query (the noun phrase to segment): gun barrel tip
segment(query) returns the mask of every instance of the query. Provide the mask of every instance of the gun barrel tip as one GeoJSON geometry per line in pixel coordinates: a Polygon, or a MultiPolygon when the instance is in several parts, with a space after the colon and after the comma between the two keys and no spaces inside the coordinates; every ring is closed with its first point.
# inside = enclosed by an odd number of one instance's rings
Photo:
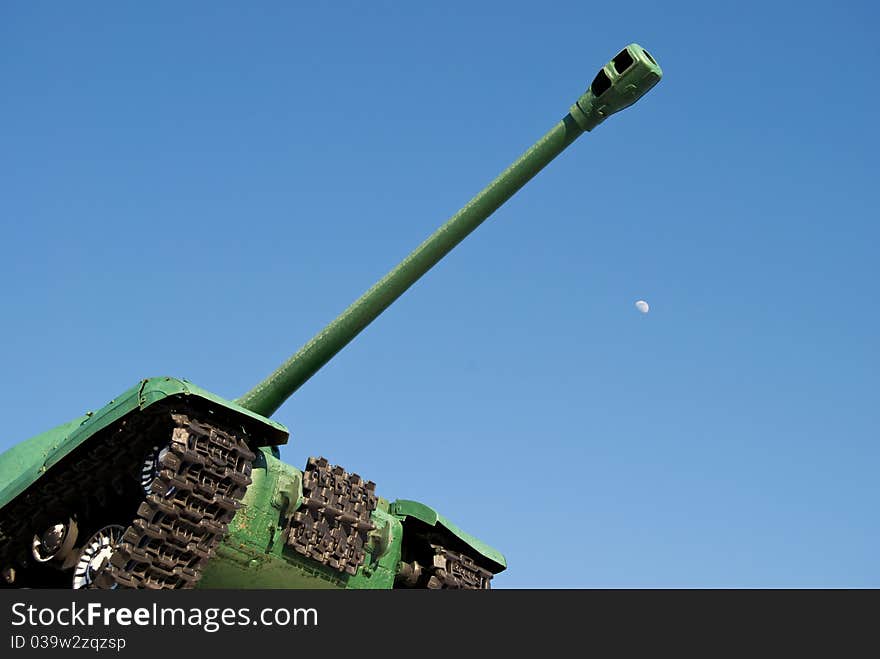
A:
{"type": "Polygon", "coordinates": [[[627,46],[626,50],[630,51],[645,61],[652,66],[659,78],[662,77],[662,70],[658,63],[646,48],[637,43],[633,42],[627,46]]]}

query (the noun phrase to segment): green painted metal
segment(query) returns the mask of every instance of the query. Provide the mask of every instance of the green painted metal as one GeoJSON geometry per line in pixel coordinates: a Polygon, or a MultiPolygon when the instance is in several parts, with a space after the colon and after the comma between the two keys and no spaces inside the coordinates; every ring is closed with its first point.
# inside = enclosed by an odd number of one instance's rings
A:
{"type": "Polygon", "coordinates": [[[71,449],[69,437],[91,418],[87,414],[17,444],[0,455],[0,506],[5,506],[41,476],[46,470],[45,463],[61,446],[65,446],[65,453],[71,449]]]}
{"type": "Polygon", "coordinates": [[[26,492],[68,455],[101,431],[113,431],[134,415],[148,411],[154,404],[186,397],[186,409],[243,429],[257,455],[243,504],[230,524],[228,535],[205,569],[198,584],[201,588],[392,588],[405,559],[408,527],[413,534],[419,526],[444,546],[458,548],[494,574],[507,568],[502,554],[461,529],[428,505],[409,500],[388,501],[380,498],[364,548],[366,557],[353,576],[296,553],[284,540],[291,518],[303,502],[303,472],[278,460],[277,446],[287,442],[288,429],[268,418],[283,402],[413,284],[581,134],[596,127],[609,116],[633,104],[659,81],[663,73],[650,55],[638,44],[630,44],[600,70],[590,86],[557,124],[401,262],[263,381],[236,401],[227,400],[185,381],[168,377],[144,379],[105,406],[23,442],[0,455],[0,508],[26,492]]]}
{"type": "Polygon", "coordinates": [[[74,420],[18,444],[0,455],[0,506],[4,506],[21,493],[38,478],[97,432],[104,429],[136,411],[142,411],[160,401],[179,396],[185,396],[201,400],[219,410],[224,410],[240,419],[242,425],[249,426],[255,436],[260,438],[257,445],[277,445],[286,443],[289,433],[282,424],[261,417],[231,401],[226,400],[184,380],[168,377],[157,377],[143,380],[95,412],[90,412],[74,420]]]}
{"type": "Polygon", "coordinates": [[[662,77],[662,70],[647,51],[634,42],[626,47],[599,71],[585,94],[580,97],[570,110],[571,115],[585,131],[589,131],[613,114],[620,111],[633,104],[659,82],[662,77]]]}
{"type": "Polygon", "coordinates": [[[413,284],[585,131],[590,131],[609,116],[633,104],[660,80],[663,72],[650,55],[637,44],[630,44],[600,70],[590,87],[572,106],[568,114],[512,164],[395,267],[272,373],[237,401],[241,406],[269,417],[290,396],[413,284]],[[618,71],[624,61],[629,62],[625,69],[618,71]]]}
{"type": "Polygon", "coordinates": [[[364,563],[355,575],[341,573],[306,558],[286,546],[282,532],[289,517],[299,506],[302,495],[302,472],[278,460],[267,447],[258,453],[251,476],[252,480],[241,509],[230,524],[229,534],[214,559],[208,564],[199,583],[198,588],[302,588],[389,589],[393,587],[403,543],[403,529],[400,518],[388,512],[388,501],[381,500],[371,519],[377,528],[370,535],[364,563]]]}
{"type": "Polygon", "coordinates": [[[289,431],[284,425],[253,412],[233,401],[223,398],[185,380],[168,377],[158,377],[142,381],[138,395],[139,408],[143,409],[156,402],[172,396],[190,396],[214,403],[220,408],[238,416],[242,424],[255,429],[254,435],[260,437],[257,446],[276,446],[286,444],[289,437],[289,431]]]}
{"type": "Polygon", "coordinates": [[[431,526],[440,527],[463,542],[472,550],[493,564],[493,571],[497,573],[505,569],[507,565],[505,558],[500,552],[459,528],[453,523],[434,509],[422,503],[410,500],[396,500],[390,506],[390,512],[400,518],[413,517],[431,526]]]}

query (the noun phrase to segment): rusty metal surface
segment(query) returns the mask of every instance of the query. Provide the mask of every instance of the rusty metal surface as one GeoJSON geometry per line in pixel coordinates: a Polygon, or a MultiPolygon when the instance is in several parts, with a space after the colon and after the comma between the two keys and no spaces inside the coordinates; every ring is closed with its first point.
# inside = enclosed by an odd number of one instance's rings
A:
{"type": "Polygon", "coordinates": [[[161,589],[192,588],[200,577],[202,569],[226,534],[228,524],[234,516],[250,482],[251,465],[255,455],[239,436],[175,413],[169,451],[159,459],[161,469],[151,486],[151,491],[138,507],[137,516],[126,530],[121,543],[111,558],[106,576],[98,586],[161,589]]]}
{"type": "Polygon", "coordinates": [[[330,465],[326,459],[310,457],[303,473],[303,502],[299,511],[294,514],[287,536],[287,543],[296,551],[336,570],[354,575],[365,558],[364,546],[369,532],[375,528],[370,516],[378,504],[373,481],[364,481],[358,474],[350,474],[340,467],[330,465]]]}

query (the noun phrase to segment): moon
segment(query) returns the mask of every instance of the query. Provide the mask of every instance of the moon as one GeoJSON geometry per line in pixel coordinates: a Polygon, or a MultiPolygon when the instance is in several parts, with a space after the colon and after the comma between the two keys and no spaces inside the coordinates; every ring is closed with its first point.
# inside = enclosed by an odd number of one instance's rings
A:
{"type": "Polygon", "coordinates": [[[646,301],[642,300],[635,301],[635,306],[639,312],[643,314],[647,314],[650,309],[649,305],[646,301]]]}

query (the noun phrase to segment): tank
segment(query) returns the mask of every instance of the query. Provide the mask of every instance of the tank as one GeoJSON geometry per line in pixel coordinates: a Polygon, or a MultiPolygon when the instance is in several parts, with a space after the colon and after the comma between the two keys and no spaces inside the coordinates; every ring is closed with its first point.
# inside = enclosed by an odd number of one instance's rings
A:
{"type": "Polygon", "coordinates": [[[227,400],[180,378],[156,377],[142,380],[105,406],[20,443],[0,456],[0,586],[33,588],[339,588],[362,589],[419,588],[489,589],[493,576],[507,568],[503,554],[466,532],[431,506],[412,500],[383,498],[373,482],[319,457],[310,457],[302,470],[281,462],[278,447],[288,442],[288,429],[269,418],[291,395],[414,283],[570,144],[614,113],[634,103],[661,79],[662,71],[650,54],[637,44],[629,44],[607,63],[560,121],[451,218],[271,374],[236,400],[227,400]]]}

